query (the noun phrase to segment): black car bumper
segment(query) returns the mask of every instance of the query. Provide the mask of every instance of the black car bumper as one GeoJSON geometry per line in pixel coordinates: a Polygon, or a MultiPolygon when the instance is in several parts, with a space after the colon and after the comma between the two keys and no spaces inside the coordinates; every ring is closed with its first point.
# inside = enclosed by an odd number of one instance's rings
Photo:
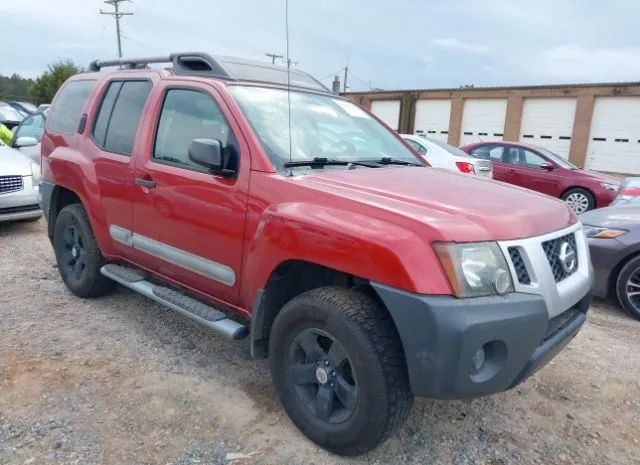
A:
{"type": "Polygon", "coordinates": [[[374,288],[389,310],[398,330],[405,352],[411,388],[416,395],[440,399],[459,399],[472,398],[510,389],[540,369],[564,348],[578,332],[585,320],[591,297],[590,292],[572,308],[549,321],[546,305],[540,296],[519,293],[497,296],[460,299],[449,296],[432,296],[413,294],[372,282],[374,288]]]}

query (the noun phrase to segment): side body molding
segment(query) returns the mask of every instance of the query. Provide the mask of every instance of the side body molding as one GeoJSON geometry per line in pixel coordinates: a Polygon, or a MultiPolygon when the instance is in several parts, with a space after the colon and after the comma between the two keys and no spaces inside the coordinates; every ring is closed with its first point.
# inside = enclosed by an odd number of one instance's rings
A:
{"type": "Polygon", "coordinates": [[[228,266],[193,254],[128,230],[124,228],[114,225],[109,225],[109,232],[112,239],[118,242],[195,273],[229,286],[234,286],[236,282],[236,276],[234,270],[228,266]]]}

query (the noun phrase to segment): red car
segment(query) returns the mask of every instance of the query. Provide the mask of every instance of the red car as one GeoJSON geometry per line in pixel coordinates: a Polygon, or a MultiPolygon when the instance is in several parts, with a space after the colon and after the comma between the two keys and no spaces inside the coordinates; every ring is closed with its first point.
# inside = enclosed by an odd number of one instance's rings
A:
{"type": "Polygon", "coordinates": [[[578,214],[589,210],[608,206],[616,197],[621,181],[614,177],[591,171],[581,169],[545,148],[533,145],[510,142],[482,142],[463,146],[462,150],[477,158],[491,160],[493,164],[493,179],[523,187],[562,199],[578,214]]]}
{"type": "MultiPolygon", "coordinates": [[[[232,339],[246,338],[253,358],[269,358],[275,390],[292,420],[311,440],[336,453],[351,455],[365,453],[390,435],[407,416],[414,394],[441,399],[469,399],[512,388],[540,369],[567,345],[586,320],[593,279],[583,227],[566,205],[536,193],[480,178],[426,167],[400,136],[356,104],[337,96],[302,71],[235,58],[179,52],[168,57],[97,62],[65,83],[53,101],[42,140],[41,202],[62,280],[73,294],[86,298],[108,293],[117,282],[232,339]],[[172,63],[170,69],[146,69],[147,63],[172,63]]],[[[166,318],[164,313],[152,311],[147,318],[166,318]]]]}

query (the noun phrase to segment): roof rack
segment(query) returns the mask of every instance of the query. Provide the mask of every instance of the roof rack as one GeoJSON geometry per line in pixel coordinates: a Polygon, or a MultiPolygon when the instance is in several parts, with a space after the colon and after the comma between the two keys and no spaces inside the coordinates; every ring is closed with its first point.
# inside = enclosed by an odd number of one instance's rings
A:
{"type": "Polygon", "coordinates": [[[135,58],[124,58],[109,60],[95,60],[90,63],[88,71],[97,72],[103,68],[119,66],[125,69],[141,69],[151,64],[171,63],[174,74],[181,75],[191,75],[212,77],[232,80],[249,81],[256,81],[282,85],[290,82],[291,87],[311,89],[322,92],[331,92],[324,85],[311,76],[297,69],[289,69],[290,80],[286,79],[287,71],[286,67],[263,62],[223,56],[214,56],[201,52],[183,52],[181,53],[173,53],[167,56],[135,58]]]}
{"type": "Polygon", "coordinates": [[[124,58],[109,60],[95,60],[89,64],[89,71],[96,72],[105,67],[121,66],[125,69],[138,69],[150,64],[171,63],[176,74],[184,75],[189,74],[204,74],[217,77],[226,78],[232,78],[215,58],[208,54],[200,52],[190,52],[186,53],[174,53],[168,56],[135,58],[124,58]]]}

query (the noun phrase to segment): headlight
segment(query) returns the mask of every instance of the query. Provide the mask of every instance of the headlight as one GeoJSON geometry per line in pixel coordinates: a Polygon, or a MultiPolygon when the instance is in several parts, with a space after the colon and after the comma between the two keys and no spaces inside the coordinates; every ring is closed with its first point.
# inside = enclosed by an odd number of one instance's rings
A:
{"type": "Polygon", "coordinates": [[[41,171],[40,167],[41,166],[36,163],[31,163],[32,181],[34,187],[39,187],[41,179],[41,171]]]}
{"type": "Polygon", "coordinates": [[[602,187],[607,190],[615,191],[616,192],[618,191],[620,187],[618,184],[602,183],[601,182],[601,187],[602,187]]]}
{"type": "Polygon", "coordinates": [[[485,242],[483,243],[434,243],[434,248],[443,267],[456,296],[461,297],[472,297],[501,294],[514,291],[513,281],[507,263],[501,250],[496,242],[485,242]]]}
{"type": "Polygon", "coordinates": [[[617,229],[587,225],[583,225],[585,234],[589,238],[602,238],[606,239],[618,237],[628,232],[627,230],[617,229]]]}

